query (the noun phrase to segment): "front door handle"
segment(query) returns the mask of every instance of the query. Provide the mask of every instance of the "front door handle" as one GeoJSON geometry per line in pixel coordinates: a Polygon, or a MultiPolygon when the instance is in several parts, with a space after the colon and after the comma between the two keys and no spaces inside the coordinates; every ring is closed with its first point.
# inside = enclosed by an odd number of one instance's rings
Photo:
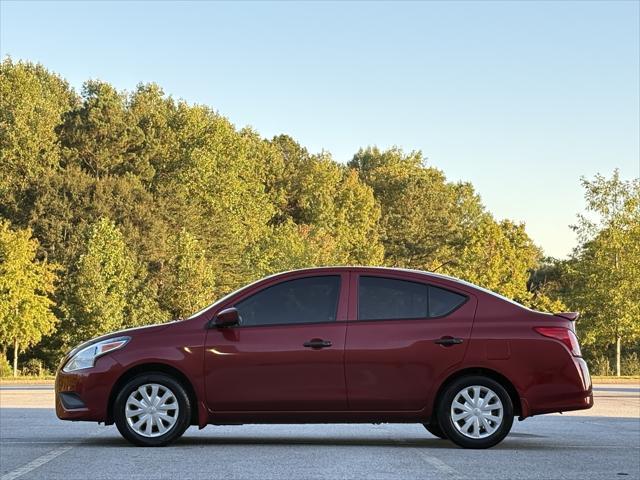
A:
{"type": "Polygon", "coordinates": [[[450,346],[463,343],[463,339],[461,338],[456,338],[449,336],[445,336],[435,340],[435,343],[441,345],[446,346],[450,346]]]}
{"type": "Polygon", "coordinates": [[[314,338],[309,341],[305,342],[304,342],[303,346],[307,348],[318,349],[326,348],[332,346],[332,342],[330,341],[317,338],[314,338]]]}

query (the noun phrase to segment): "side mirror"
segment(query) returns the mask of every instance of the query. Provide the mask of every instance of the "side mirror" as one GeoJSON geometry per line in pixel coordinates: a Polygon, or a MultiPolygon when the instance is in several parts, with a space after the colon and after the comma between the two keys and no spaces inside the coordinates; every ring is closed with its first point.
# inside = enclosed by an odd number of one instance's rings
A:
{"type": "Polygon", "coordinates": [[[239,312],[236,308],[231,307],[223,310],[218,313],[215,317],[212,323],[217,327],[227,327],[237,325],[241,323],[241,318],[239,312]]]}

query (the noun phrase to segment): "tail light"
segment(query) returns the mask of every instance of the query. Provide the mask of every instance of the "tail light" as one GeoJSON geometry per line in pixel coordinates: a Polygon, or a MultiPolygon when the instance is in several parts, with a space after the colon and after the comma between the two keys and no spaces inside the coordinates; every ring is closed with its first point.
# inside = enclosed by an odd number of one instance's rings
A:
{"type": "Polygon", "coordinates": [[[581,352],[578,340],[574,332],[566,328],[560,327],[535,327],[534,330],[541,335],[561,341],[566,346],[573,356],[581,357],[581,352]]]}

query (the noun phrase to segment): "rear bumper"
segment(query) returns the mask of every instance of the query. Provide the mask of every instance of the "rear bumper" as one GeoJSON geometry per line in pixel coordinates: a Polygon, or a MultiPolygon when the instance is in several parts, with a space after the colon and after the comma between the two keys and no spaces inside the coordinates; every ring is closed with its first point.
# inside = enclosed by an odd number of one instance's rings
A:
{"type": "Polygon", "coordinates": [[[593,405],[593,396],[591,390],[574,395],[565,397],[553,403],[550,403],[543,407],[532,409],[529,416],[551,413],[590,409],[593,405]]]}
{"type": "Polygon", "coordinates": [[[527,397],[522,399],[523,409],[522,417],[526,417],[541,414],[589,409],[594,405],[591,379],[587,364],[582,358],[572,357],[573,362],[563,369],[554,377],[557,381],[550,384],[542,384],[538,387],[532,389],[527,397]]]}
{"type": "Polygon", "coordinates": [[[107,422],[109,398],[119,370],[119,365],[110,355],[98,358],[95,367],[74,372],[64,372],[60,368],[56,374],[55,389],[55,401],[56,415],[63,420],[107,422]]]}

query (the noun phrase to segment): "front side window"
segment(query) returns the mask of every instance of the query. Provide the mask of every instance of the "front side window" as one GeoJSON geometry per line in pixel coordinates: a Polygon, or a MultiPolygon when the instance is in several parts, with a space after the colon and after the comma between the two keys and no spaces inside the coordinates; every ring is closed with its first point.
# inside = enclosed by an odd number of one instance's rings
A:
{"type": "Polygon", "coordinates": [[[336,320],[340,283],[340,276],[335,276],[317,276],[286,281],[267,288],[243,300],[235,305],[239,312],[242,320],[241,326],[307,323],[332,322],[336,320]]]}
{"type": "Polygon", "coordinates": [[[358,320],[409,319],[414,319],[445,316],[463,304],[467,297],[445,289],[421,283],[396,279],[365,276],[359,277],[358,320]]]}

